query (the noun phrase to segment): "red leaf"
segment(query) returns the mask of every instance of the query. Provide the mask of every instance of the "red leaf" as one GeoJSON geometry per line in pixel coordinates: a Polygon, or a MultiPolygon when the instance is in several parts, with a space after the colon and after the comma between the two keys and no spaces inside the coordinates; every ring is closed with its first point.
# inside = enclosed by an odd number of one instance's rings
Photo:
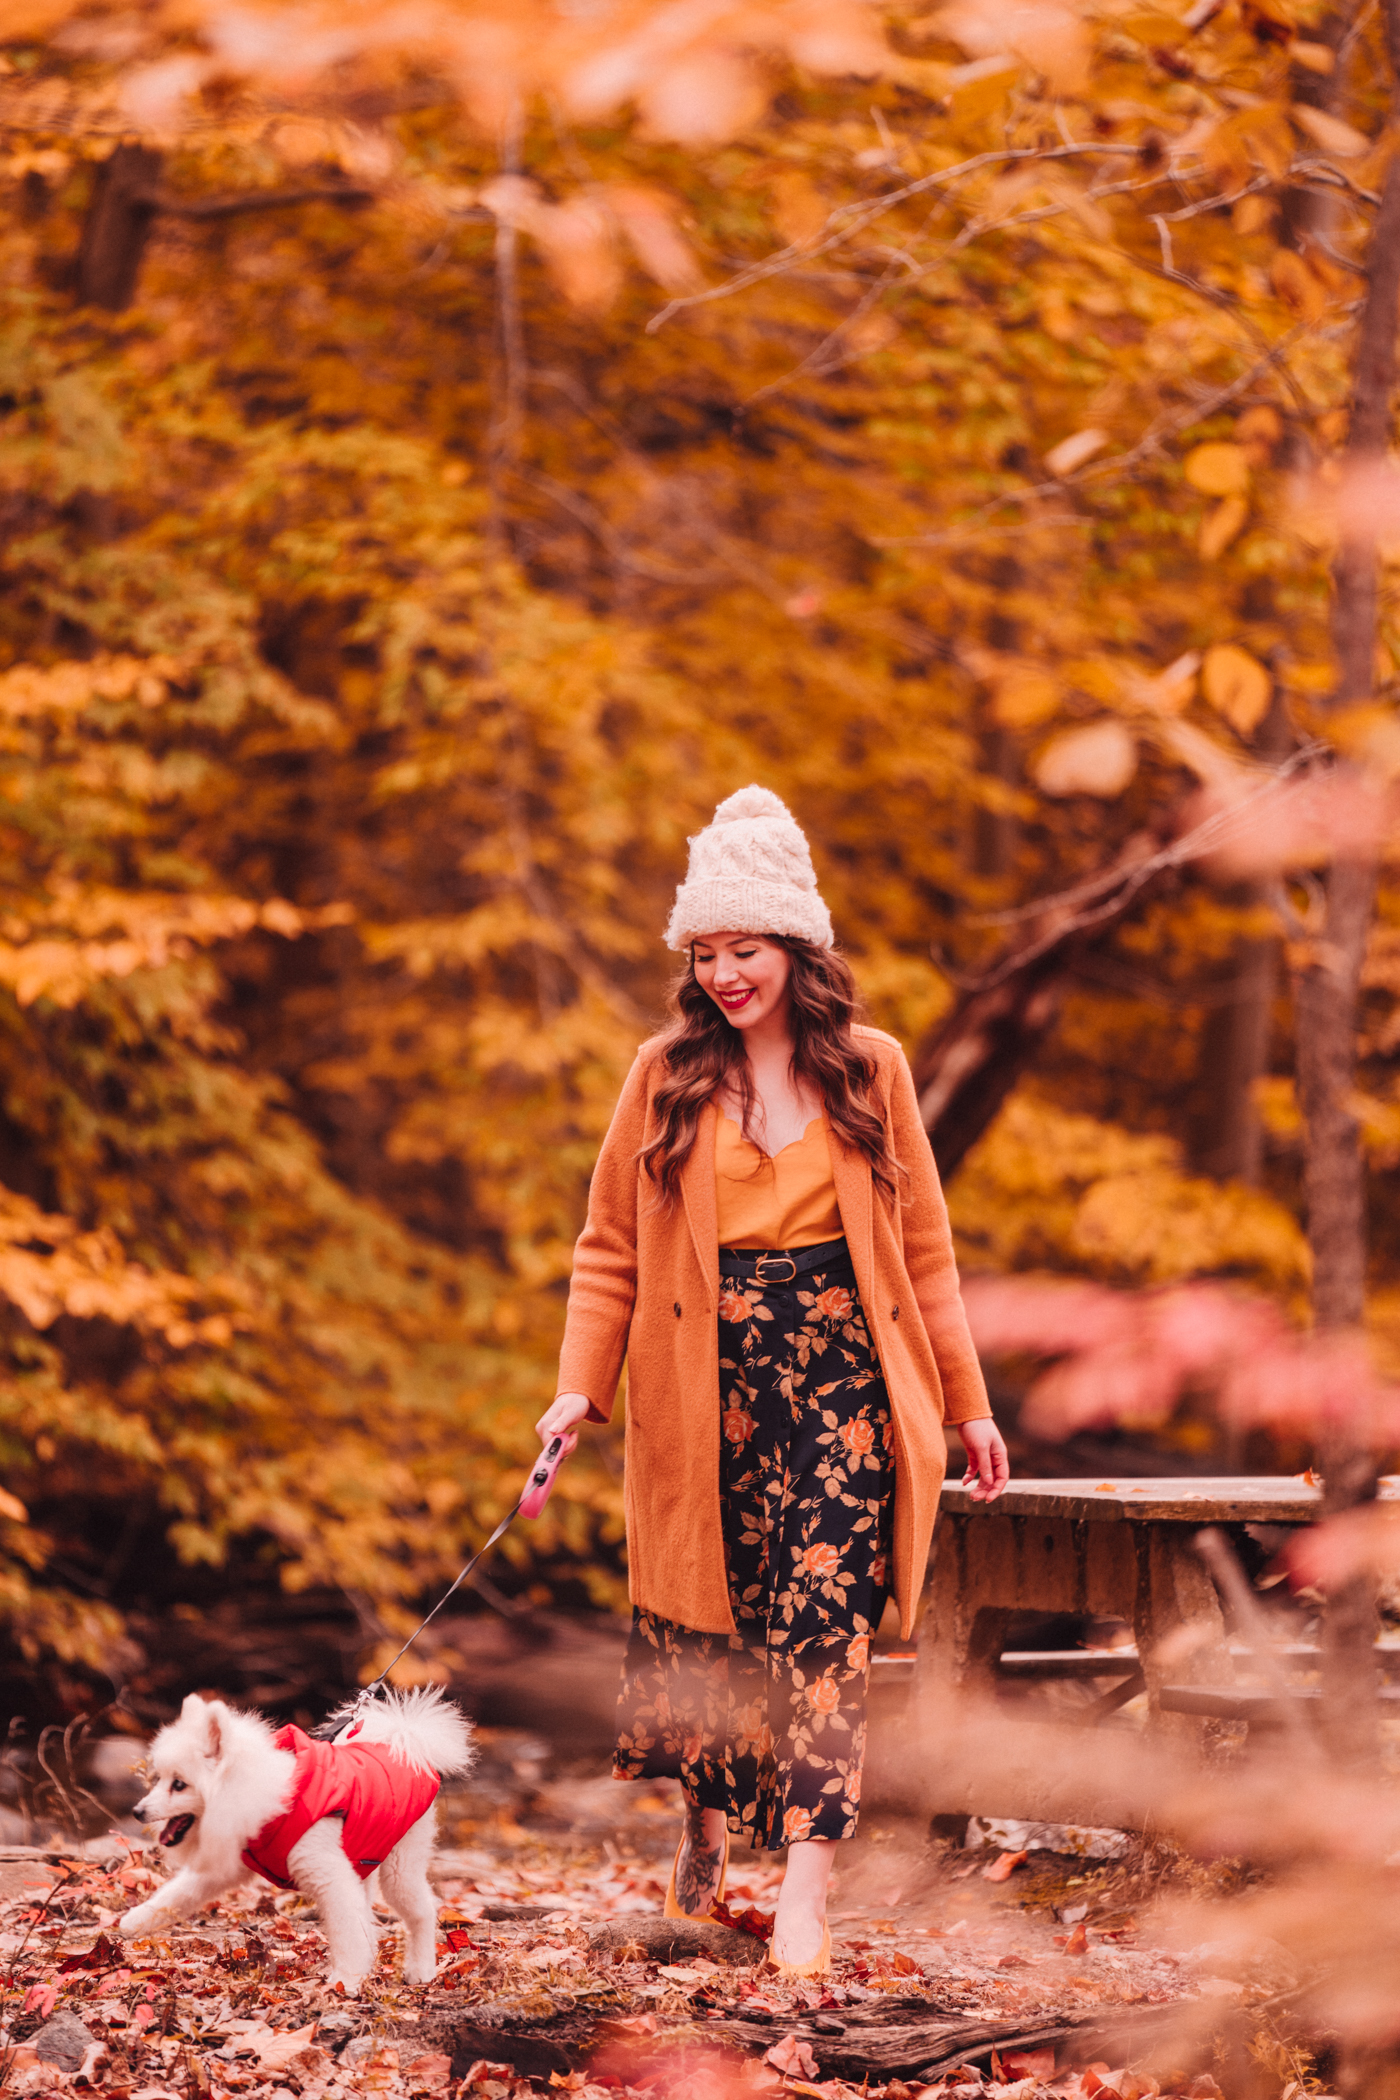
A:
{"type": "Polygon", "coordinates": [[[46,2018],[52,2011],[57,1999],[57,1987],[51,1984],[34,1984],[27,1992],[23,2002],[22,2010],[27,2013],[37,2011],[46,2018]]]}
{"type": "Polygon", "coordinates": [[[717,1903],[711,1906],[709,1916],[711,1920],[765,1941],[771,1939],[775,1914],[764,1914],[752,1906],[736,1913],[723,1903],[717,1903]]]}
{"type": "Polygon", "coordinates": [[[1009,1879],[1011,1874],[1028,1860],[1028,1852],[1023,1850],[1015,1853],[1003,1853],[993,1862],[982,1871],[982,1877],[990,1882],[1003,1882],[1009,1879]]]}
{"type": "Polygon", "coordinates": [[[1076,1956],[1088,1951],[1087,1935],[1084,1922],[1080,1920],[1063,1943],[1063,1952],[1068,1956],[1076,1956]]]}
{"type": "Polygon", "coordinates": [[[464,1929],[454,1928],[448,1930],[445,1935],[446,1945],[451,1951],[455,1952],[471,1948],[473,1944],[470,1932],[464,1929]]]}
{"type": "Polygon", "coordinates": [[[69,1974],[79,1970],[90,1971],[102,1970],[114,1965],[120,1954],[118,1943],[105,1933],[100,1933],[92,1947],[84,1952],[76,1953],[65,1958],[59,1965],[59,1974],[69,1974]]]}
{"type": "Polygon", "coordinates": [[[1007,2052],[1002,2058],[1003,2068],[1011,2079],[1030,2077],[1046,2082],[1053,2077],[1055,2066],[1055,2052],[1053,2047],[1031,2050],[1007,2052]]]}
{"type": "Polygon", "coordinates": [[[790,2034],[783,2037],[766,2052],[763,2061],[784,2074],[792,2074],[805,2079],[815,2079],[818,2068],[809,2044],[795,2035],[790,2034]]]}

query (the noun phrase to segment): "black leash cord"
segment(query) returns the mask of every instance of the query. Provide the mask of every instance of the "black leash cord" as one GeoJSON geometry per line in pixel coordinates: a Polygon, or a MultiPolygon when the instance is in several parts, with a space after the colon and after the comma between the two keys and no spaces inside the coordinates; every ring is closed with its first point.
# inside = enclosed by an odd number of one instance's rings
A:
{"type": "Polygon", "coordinates": [[[363,1689],[356,1704],[367,1702],[374,1697],[398,1662],[471,1574],[477,1564],[504,1534],[518,1514],[525,1498],[524,1493],[484,1544],[460,1572],[449,1589],[414,1631],[378,1677],[363,1689]]]}

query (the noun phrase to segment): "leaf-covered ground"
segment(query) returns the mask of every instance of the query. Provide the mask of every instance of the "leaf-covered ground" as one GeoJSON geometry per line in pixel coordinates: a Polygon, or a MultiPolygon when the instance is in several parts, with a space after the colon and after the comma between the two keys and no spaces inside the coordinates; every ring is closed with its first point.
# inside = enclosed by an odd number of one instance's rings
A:
{"type": "Polygon", "coordinates": [[[77,2092],[150,2100],[239,2093],[259,2100],[481,2091],[485,2100],[568,2089],[594,2100],[631,2094],[709,2096],[818,2091],[837,2100],[856,2090],[900,2100],[915,2088],[972,2097],[988,2085],[1086,2100],[1106,2083],[1121,2100],[1161,2091],[1213,2095],[1209,2035],[1224,2014],[1268,2006],[1287,1982],[1256,1954],[1243,1968],[1211,1948],[1167,1950],[1153,1924],[1151,1877],[1140,1860],[1111,1865],[967,1850],[873,1818],[847,1858],[834,1900],[835,1973],[823,1983],[781,1983],[763,1963],[758,1931],[774,1903],[781,1868],[763,1855],[735,1856],[727,1902],[750,1930],[716,1939],[719,1951],[659,1958],[652,1946],[677,1819],[674,1786],[627,1787],[584,1777],[555,1780],[482,1816],[490,1791],[444,1803],[439,1974],[427,1992],[402,1986],[397,1925],[386,1916],[378,1974],[360,2002],[327,1993],[321,1932],[302,1900],[251,1885],[168,1935],[126,1943],[114,1931],[117,1915],[150,1887],[155,1869],[139,1843],[115,1838],[0,1858],[0,1970],[10,2093],[77,2092]],[[909,2073],[908,2057],[942,2057],[927,2078],[909,2073]]]}

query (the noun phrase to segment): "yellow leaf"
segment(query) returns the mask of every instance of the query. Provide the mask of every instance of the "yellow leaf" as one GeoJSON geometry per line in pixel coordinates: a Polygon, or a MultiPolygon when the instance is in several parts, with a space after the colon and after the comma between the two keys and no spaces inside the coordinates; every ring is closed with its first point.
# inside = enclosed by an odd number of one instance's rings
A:
{"type": "Polygon", "coordinates": [[[1059,687],[1055,678],[1039,666],[1029,664],[1010,668],[996,682],[991,711],[996,721],[1010,728],[1032,728],[1047,720],[1056,710],[1059,700],[1059,687]]]}
{"type": "Polygon", "coordinates": [[[1328,728],[1331,741],[1372,775],[1388,781],[1400,778],[1400,722],[1392,708],[1383,704],[1363,703],[1341,709],[1329,717],[1328,728]]]}
{"type": "Polygon", "coordinates": [[[1200,652],[1187,651],[1153,677],[1145,677],[1135,670],[1127,669],[1120,674],[1120,699],[1131,706],[1162,716],[1177,715],[1188,705],[1194,694],[1196,678],[1201,662],[1200,652]]]}
{"type": "Polygon", "coordinates": [[[28,1512],[26,1507],[17,1497],[0,1488],[0,1515],[14,1522],[28,1523],[28,1512]]]}
{"type": "Polygon", "coordinates": [[[831,208],[830,203],[816,188],[808,176],[797,170],[784,170],[775,176],[769,186],[774,201],[773,218],[778,231],[789,245],[799,246],[815,239],[825,228],[831,208]]]}
{"type": "Polygon", "coordinates": [[[1268,196],[1256,192],[1239,199],[1232,209],[1231,217],[1233,230],[1239,235],[1246,238],[1266,229],[1272,221],[1276,207],[1268,196]]]}
{"type": "Polygon", "coordinates": [[[1292,61],[1310,71],[1323,76],[1331,75],[1335,67],[1336,54],[1330,46],[1305,40],[1295,39],[1289,47],[1289,56],[1292,61]]]}
{"type": "Polygon", "coordinates": [[[1073,307],[1062,291],[1053,288],[1037,301],[1037,313],[1041,326],[1052,339],[1061,343],[1068,343],[1074,339],[1079,327],[1073,307]]]}
{"type": "Polygon", "coordinates": [[[1328,289],[1304,258],[1291,249],[1278,249],[1270,263],[1270,277],[1277,295],[1308,320],[1319,320],[1328,309],[1328,289]]]}
{"type": "Polygon", "coordinates": [[[1067,732],[1053,739],[1040,753],[1033,767],[1034,780],[1044,793],[1056,797],[1083,794],[1109,799],[1121,793],[1135,774],[1138,756],[1136,739],[1122,723],[1106,720],[1067,732]]]}
{"type": "Polygon", "coordinates": [[[1249,506],[1247,499],[1241,496],[1232,496],[1224,499],[1202,522],[1198,535],[1198,551],[1204,561],[1215,561],[1235,539],[1248,518],[1249,506]]]}
{"type": "Polygon", "coordinates": [[[1249,487],[1250,471],[1248,458],[1241,446],[1230,443],[1207,443],[1195,447],[1187,456],[1184,463],[1185,478],[1191,486],[1204,493],[1221,497],[1243,495],[1249,487]]]}
{"type": "Polygon", "coordinates": [[[1269,403],[1259,403],[1246,410],[1236,422],[1235,430],[1236,440],[1247,447],[1271,450],[1283,434],[1283,420],[1277,408],[1269,403]]]}
{"type": "Polygon", "coordinates": [[[1267,712],[1272,694],[1272,681],[1266,668],[1244,649],[1232,644],[1216,644],[1206,651],[1202,671],[1202,690],[1205,698],[1242,737],[1249,737],[1267,712]]]}
{"type": "Polygon", "coordinates": [[[1359,158],[1369,153],[1372,142],[1367,136],[1348,123],[1324,111],[1305,104],[1294,104],[1290,111],[1293,122],[1301,131],[1325,152],[1338,158],[1359,158]]]}
{"type": "Polygon", "coordinates": [[[1157,730],[1158,738],[1171,755],[1191,770],[1205,785],[1232,790],[1246,777],[1246,769],[1235,751],[1228,750],[1214,738],[1193,724],[1185,721],[1163,723],[1157,730]]]}
{"type": "Polygon", "coordinates": [[[1044,456],[1046,468],[1056,477],[1066,477],[1098,453],[1109,441],[1109,434],[1101,429],[1085,428],[1064,439],[1044,456]]]}

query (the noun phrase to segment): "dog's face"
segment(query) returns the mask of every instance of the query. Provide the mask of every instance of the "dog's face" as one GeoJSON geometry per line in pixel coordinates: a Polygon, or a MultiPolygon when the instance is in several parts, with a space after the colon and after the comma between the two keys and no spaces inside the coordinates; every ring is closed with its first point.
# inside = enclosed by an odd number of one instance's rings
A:
{"type": "Polygon", "coordinates": [[[174,1851],[185,1845],[204,1815],[223,1754],[222,1705],[218,1702],[206,1702],[192,1695],[185,1699],[179,1719],[160,1731],[151,1748],[149,1764],[156,1775],[154,1784],[131,1812],[144,1825],[160,1824],[159,1844],[174,1851]]]}

